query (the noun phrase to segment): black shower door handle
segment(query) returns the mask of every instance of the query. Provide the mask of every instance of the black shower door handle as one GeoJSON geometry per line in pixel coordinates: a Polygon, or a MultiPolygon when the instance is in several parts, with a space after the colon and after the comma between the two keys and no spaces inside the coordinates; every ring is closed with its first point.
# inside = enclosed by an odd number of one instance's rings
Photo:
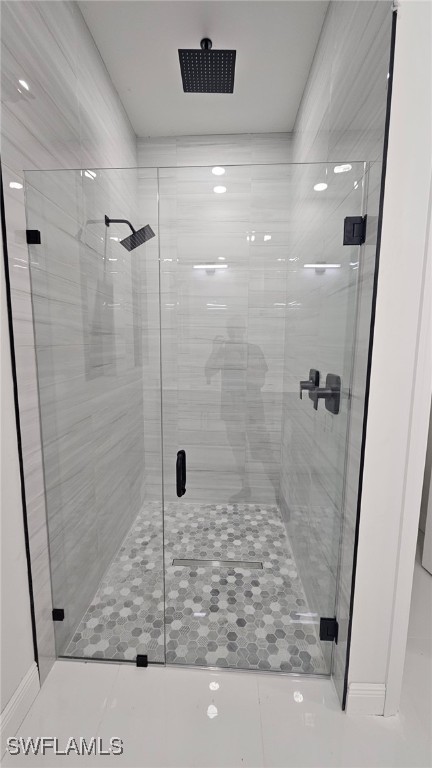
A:
{"type": "Polygon", "coordinates": [[[186,492],[186,454],[185,450],[180,450],[177,452],[176,467],[176,491],[178,497],[182,497],[186,492]]]}

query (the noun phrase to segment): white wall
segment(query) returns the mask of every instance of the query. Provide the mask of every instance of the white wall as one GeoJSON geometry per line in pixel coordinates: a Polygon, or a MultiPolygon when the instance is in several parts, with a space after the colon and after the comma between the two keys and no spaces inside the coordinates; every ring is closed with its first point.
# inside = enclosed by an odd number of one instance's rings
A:
{"type": "Polygon", "coordinates": [[[432,7],[429,3],[403,0],[398,11],[394,78],[377,302],[363,486],[349,676],[348,712],[363,711],[378,714],[394,714],[398,707],[404,657],[426,447],[431,385],[430,291],[432,286],[430,258],[427,262],[432,147],[431,114],[431,39],[432,7]]]}
{"type": "Polygon", "coordinates": [[[4,273],[4,261],[1,257],[1,405],[0,420],[1,442],[0,452],[1,462],[1,608],[2,615],[1,630],[1,708],[2,712],[34,663],[28,578],[25,548],[21,492],[10,349],[4,273]]]}

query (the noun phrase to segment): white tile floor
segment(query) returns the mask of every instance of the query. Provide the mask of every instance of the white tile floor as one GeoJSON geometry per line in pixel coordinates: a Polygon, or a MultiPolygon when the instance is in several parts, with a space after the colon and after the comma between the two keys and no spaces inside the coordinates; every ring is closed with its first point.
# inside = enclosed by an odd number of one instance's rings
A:
{"type": "Polygon", "coordinates": [[[99,663],[57,662],[20,730],[20,736],[55,735],[63,747],[70,736],[102,736],[105,745],[112,736],[119,736],[124,742],[124,755],[81,758],[77,756],[6,757],[2,766],[25,766],[29,763],[59,768],[63,765],[126,766],[130,768],[182,767],[186,768],[258,766],[287,768],[337,766],[341,768],[383,766],[390,768],[429,767],[432,763],[431,732],[431,632],[432,578],[416,563],[410,628],[401,713],[396,718],[350,717],[341,712],[330,680],[295,678],[262,673],[163,668],[138,669],[134,667],[99,663]]]}

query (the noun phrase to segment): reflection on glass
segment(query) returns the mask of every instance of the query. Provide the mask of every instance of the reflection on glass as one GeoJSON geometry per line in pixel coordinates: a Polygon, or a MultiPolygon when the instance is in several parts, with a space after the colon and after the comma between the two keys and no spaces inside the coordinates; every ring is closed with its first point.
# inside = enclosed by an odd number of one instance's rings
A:
{"type": "Polygon", "coordinates": [[[208,385],[215,376],[220,374],[221,390],[221,419],[224,423],[228,440],[232,450],[236,470],[242,487],[228,499],[231,503],[250,500],[251,490],[248,477],[245,469],[248,453],[252,460],[261,462],[274,490],[276,501],[278,497],[278,484],[267,468],[274,460],[270,437],[265,422],[265,413],[262,393],[268,368],[264,353],[259,345],[246,342],[246,323],[242,316],[233,316],[227,320],[227,337],[219,335],[214,338],[213,347],[205,366],[205,376],[208,385]]]}

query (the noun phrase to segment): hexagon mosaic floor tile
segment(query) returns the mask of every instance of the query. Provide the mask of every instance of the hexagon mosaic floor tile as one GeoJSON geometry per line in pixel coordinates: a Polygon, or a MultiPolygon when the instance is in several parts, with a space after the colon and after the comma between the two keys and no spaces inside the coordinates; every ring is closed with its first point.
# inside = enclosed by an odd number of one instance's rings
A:
{"type": "Polygon", "coordinates": [[[104,578],[96,595],[66,649],[65,656],[134,660],[137,654],[147,654],[150,661],[207,666],[270,670],[321,674],[328,672],[316,633],[316,617],[310,614],[279,509],[274,505],[234,504],[192,504],[181,502],[166,503],[164,529],[160,503],[150,501],[139,515],[104,578]],[[251,561],[263,564],[262,569],[228,566],[196,565],[180,566],[171,564],[174,559],[251,561]],[[165,538],[165,589],[163,577],[163,534],[165,538]]]}

